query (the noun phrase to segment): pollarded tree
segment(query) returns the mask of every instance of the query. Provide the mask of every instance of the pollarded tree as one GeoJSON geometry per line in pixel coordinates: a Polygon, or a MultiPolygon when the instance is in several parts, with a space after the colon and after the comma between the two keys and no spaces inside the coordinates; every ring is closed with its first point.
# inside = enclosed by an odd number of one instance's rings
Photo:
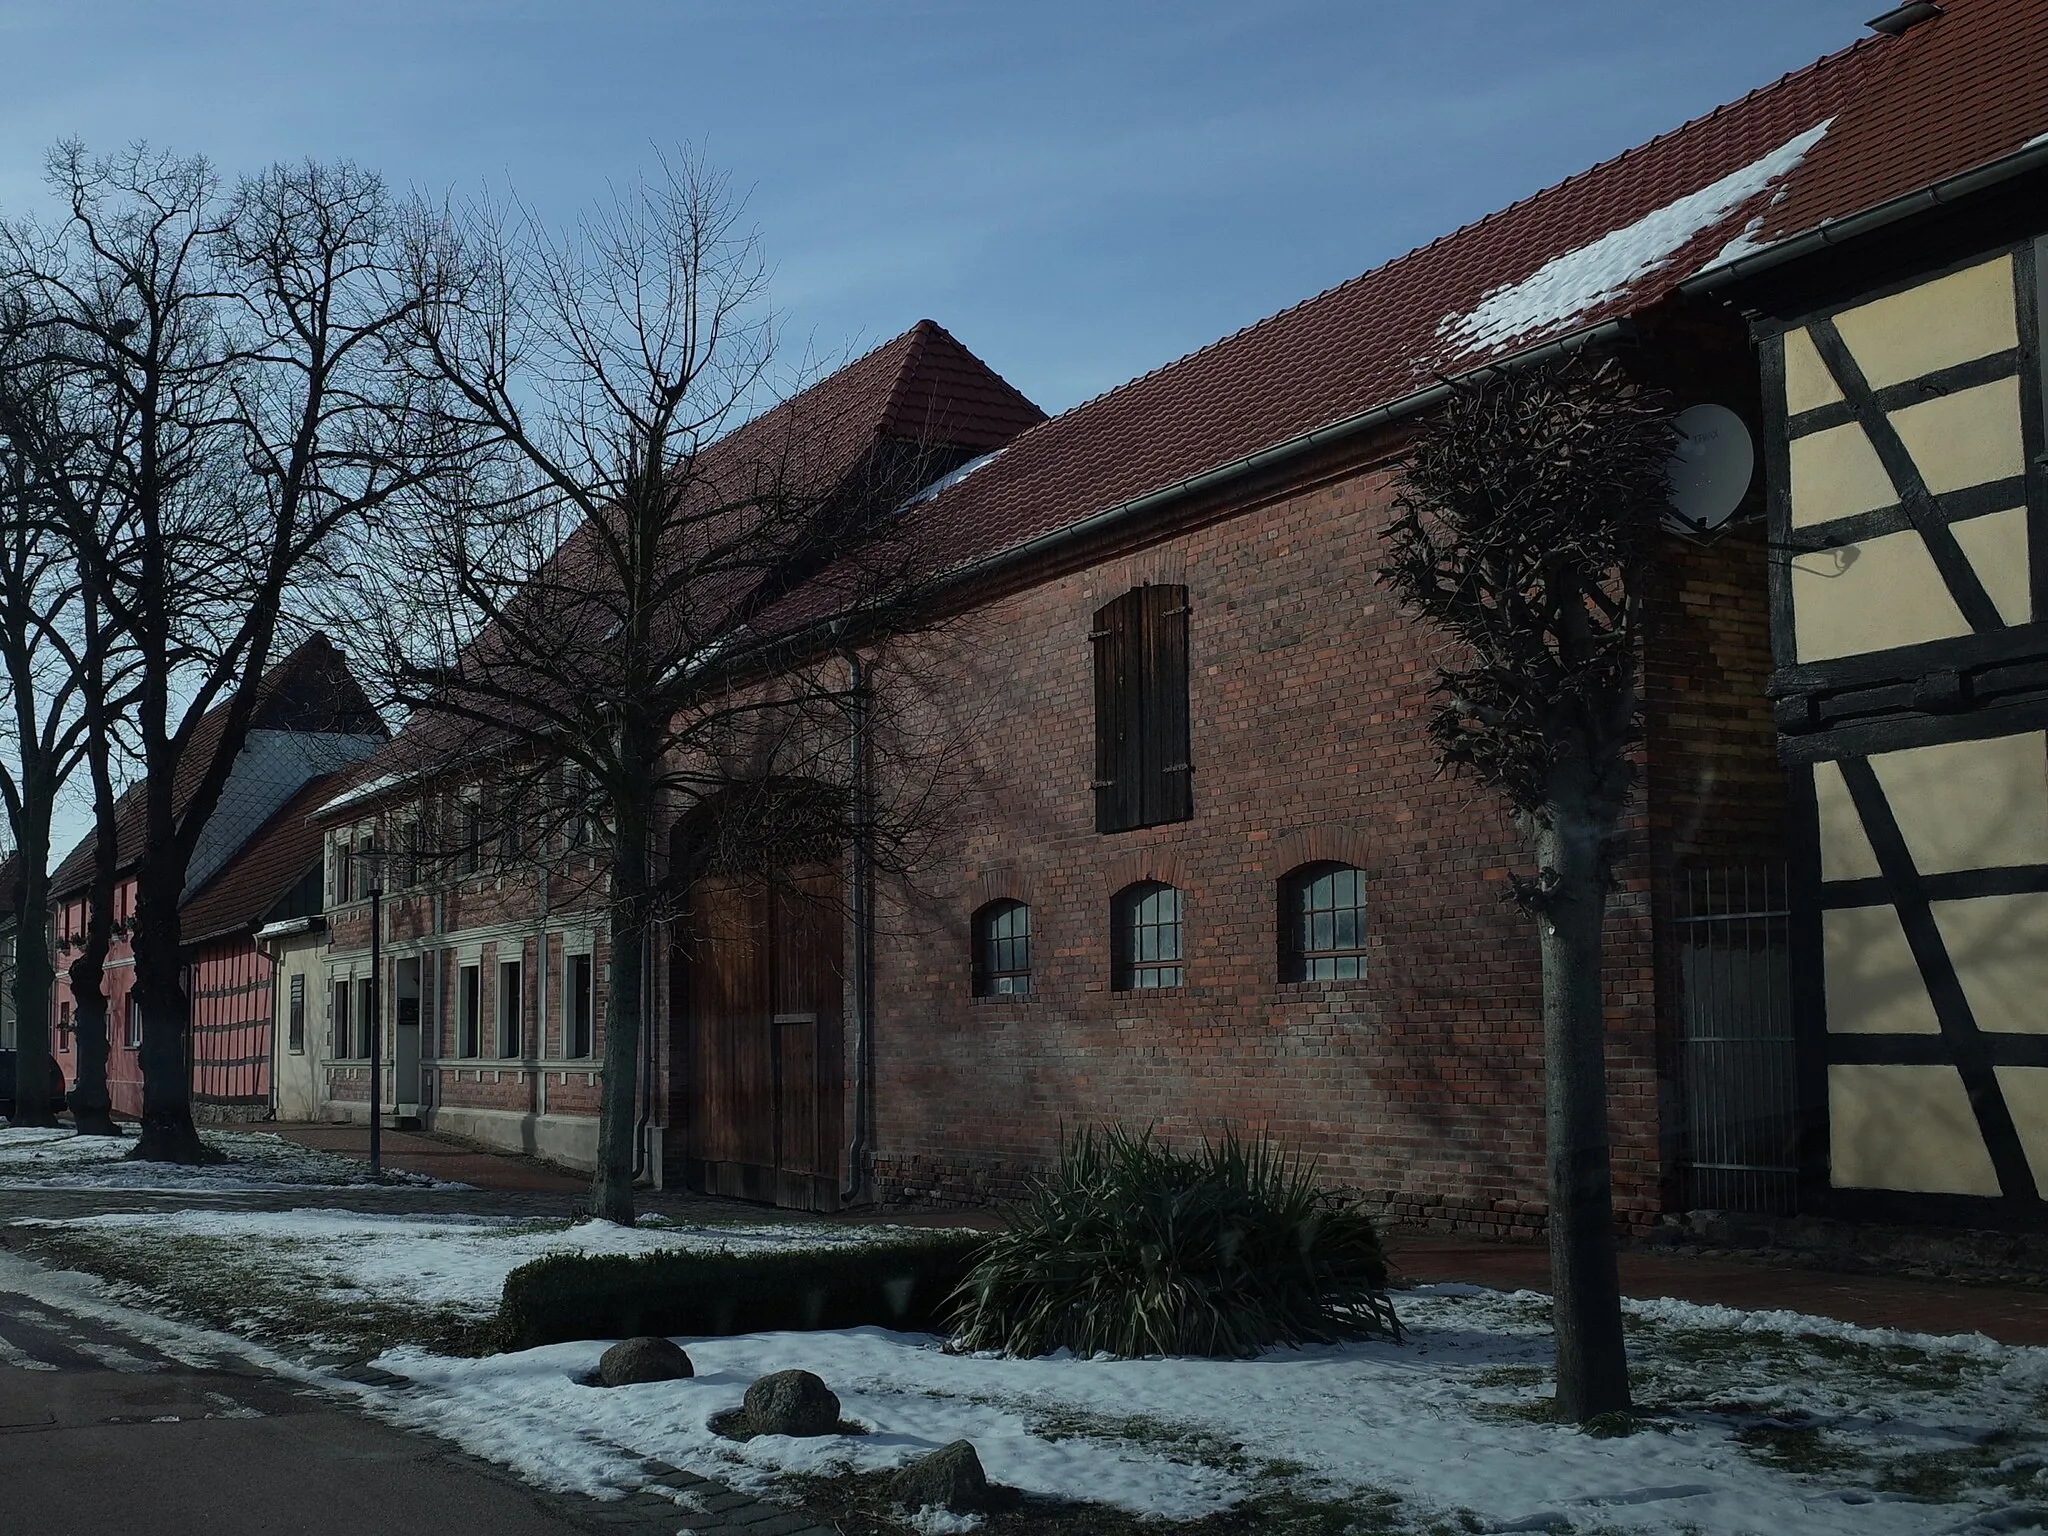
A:
{"type": "Polygon", "coordinates": [[[1536,872],[1513,881],[1513,896],[1536,923],[1541,953],[1550,1251],[1555,1303],[1557,1414],[1577,1422],[1630,1406],[1616,1268],[1603,1031],[1602,933],[1634,771],[1631,752],[1639,736],[1643,599],[1675,436],[1663,398],[1631,383],[1617,363],[1579,358],[1460,383],[1442,409],[1420,424],[1405,471],[1380,581],[1454,640],[1461,664],[1438,671],[1429,731],[1442,764],[1502,791],[1531,843],[1536,872]]]}

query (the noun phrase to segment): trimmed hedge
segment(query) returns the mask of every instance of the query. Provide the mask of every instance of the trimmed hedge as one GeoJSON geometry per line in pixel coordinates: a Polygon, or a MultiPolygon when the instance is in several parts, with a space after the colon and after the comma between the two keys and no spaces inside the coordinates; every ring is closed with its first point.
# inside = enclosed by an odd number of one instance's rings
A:
{"type": "Polygon", "coordinates": [[[646,1335],[708,1337],[767,1331],[833,1329],[869,1325],[912,1331],[937,1331],[944,1323],[947,1299],[963,1282],[987,1240],[985,1233],[942,1232],[855,1246],[765,1253],[661,1252],[638,1256],[555,1255],[514,1269],[504,1284],[498,1322],[502,1349],[515,1350],[571,1340],[646,1335]]]}

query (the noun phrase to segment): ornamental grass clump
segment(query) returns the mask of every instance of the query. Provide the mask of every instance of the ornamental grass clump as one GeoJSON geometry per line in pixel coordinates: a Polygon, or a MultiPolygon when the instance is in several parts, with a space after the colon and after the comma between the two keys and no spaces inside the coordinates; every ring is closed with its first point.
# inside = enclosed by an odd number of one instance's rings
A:
{"type": "Polygon", "coordinates": [[[1249,1144],[1231,1133],[1192,1152],[1177,1151],[1142,1133],[1084,1131],[1065,1146],[1055,1169],[1011,1216],[1008,1229],[990,1240],[954,1297],[956,1347],[1039,1357],[1064,1347],[1082,1355],[1247,1357],[1270,1347],[1400,1334],[1386,1290],[1387,1265],[1372,1222],[1353,1199],[1316,1187],[1312,1161],[1280,1151],[1264,1136],[1249,1144]]]}

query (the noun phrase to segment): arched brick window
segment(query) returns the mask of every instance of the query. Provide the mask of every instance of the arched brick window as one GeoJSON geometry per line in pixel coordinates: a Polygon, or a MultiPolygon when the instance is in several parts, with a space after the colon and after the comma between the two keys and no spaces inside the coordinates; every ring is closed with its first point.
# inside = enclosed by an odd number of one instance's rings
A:
{"type": "Polygon", "coordinates": [[[1281,979],[1289,981],[1355,980],[1366,975],[1366,897],[1364,872],[1353,866],[1334,862],[1318,862],[1295,869],[1281,882],[1281,979]]]}
{"type": "Polygon", "coordinates": [[[1112,932],[1113,987],[1119,991],[1181,986],[1184,978],[1183,895],[1179,888],[1156,881],[1142,881],[1121,890],[1112,902],[1112,932]]]}
{"type": "Polygon", "coordinates": [[[989,902],[976,912],[973,919],[973,993],[983,997],[1028,995],[1031,990],[1031,914],[1029,905],[1012,898],[989,902]]]}

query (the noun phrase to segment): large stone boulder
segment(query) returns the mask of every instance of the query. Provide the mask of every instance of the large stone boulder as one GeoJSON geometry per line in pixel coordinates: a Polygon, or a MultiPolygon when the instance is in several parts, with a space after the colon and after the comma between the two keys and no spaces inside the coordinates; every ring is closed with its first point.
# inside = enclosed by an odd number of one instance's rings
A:
{"type": "Polygon", "coordinates": [[[749,1435],[774,1434],[797,1436],[817,1436],[836,1432],[840,1417],[840,1401],[816,1374],[801,1370],[785,1370],[760,1377],[746,1391],[739,1420],[740,1427],[749,1435]]]}
{"type": "Polygon", "coordinates": [[[989,1508],[989,1485],[974,1446],[964,1439],[955,1441],[901,1468],[890,1481],[890,1495],[906,1508],[917,1509],[935,1505],[957,1514],[977,1513],[989,1508]]]}
{"type": "Polygon", "coordinates": [[[695,1374],[692,1363],[685,1350],[665,1337],[639,1336],[614,1344],[603,1353],[598,1364],[598,1378],[607,1387],[690,1378],[695,1374]]]}

